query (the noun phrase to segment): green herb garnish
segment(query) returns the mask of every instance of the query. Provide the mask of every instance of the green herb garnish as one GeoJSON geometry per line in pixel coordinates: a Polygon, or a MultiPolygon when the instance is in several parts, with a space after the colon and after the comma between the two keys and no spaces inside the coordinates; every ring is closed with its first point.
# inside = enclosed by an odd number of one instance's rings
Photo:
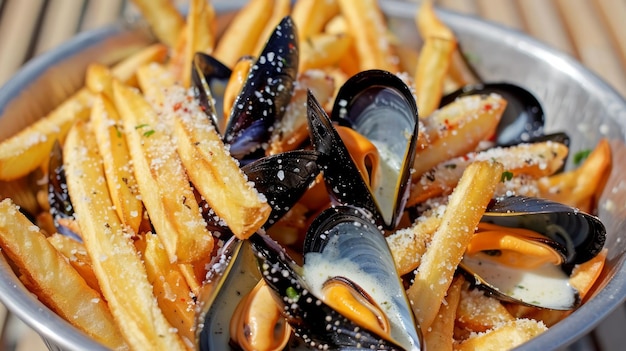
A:
{"type": "Polygon", "coordinates": [[[143,136],[148,137],[155,133],[155,131],[153,130],[149,130],[145,132],[144,131],[143,136]]]}
{"type": "Polygon", "coordinates": [[[582,150],[577,152],[574,156],[573,163],[576,165],[578,165],[584,160],[588,157],[592,150],[590,149],[585,149],[587,150],[582,150]]]}
{"type": "Polygon", "coordinates": [[[144,124],[140,124],[136,126],[135,127],[136,130],[139,129],[146,127],[147,127],[150,125],[145,123],[144,124]]]}
{"type": "Polygon", "coordinates": [[[299,297],[299,295],[295,288],[291,287],[288,287],[286,290],[286,294],[289,299],[293,300],[297,300],[299,297]]]}
{"type": "Polygon", "coordinates": [[[513,173],[509,171],[504,171],[501,176],[501,182],[510,181],[513,177],[513,173]]]}

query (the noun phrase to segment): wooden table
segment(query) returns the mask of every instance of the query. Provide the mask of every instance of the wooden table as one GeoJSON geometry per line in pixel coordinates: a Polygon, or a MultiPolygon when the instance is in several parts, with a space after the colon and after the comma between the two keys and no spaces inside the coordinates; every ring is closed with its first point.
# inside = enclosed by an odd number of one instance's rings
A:
{"type": "MultiPolygon", "coordinates": [[[[622,95],[626,97],[626,0],[435,0],[436,5],[442,8],[476,16],[526,33],[574,57],[606,81],[622,95]]],[[[112,22],[128,11],[133,11],[126,0],[0,0],[0,86],[28,60],[60,44],[73,36],[76,32],[99,27],[112,22]]],[[[623,329],[626,324],[626,306],[617,310],[595,330],[567,350],[621,350],[626,343],[626,334],[623,329]]],[[[0,307],[0,326],[5,325],[2,341],[9,344],[0,345],[0,349],[35,350],[48,350],[39,337],[13,317],[9,323],[4,323],[6,312],[0,307]]]]}

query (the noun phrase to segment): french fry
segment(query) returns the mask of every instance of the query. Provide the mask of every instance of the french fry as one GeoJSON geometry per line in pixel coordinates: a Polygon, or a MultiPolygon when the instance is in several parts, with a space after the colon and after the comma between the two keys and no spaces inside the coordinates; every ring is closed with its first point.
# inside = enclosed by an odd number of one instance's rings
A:
{"type": "Polygon", "coordinates": [[[464,280],[462,276],[458,276],[454,280],[447,291],[445,299],[445,303],[442,303],[437,316],[428,330],[424,334],[424,340],[426,347],[430,350],[452,351],[454,329],[454,325],[457,307],[459,303],[461,290],[464,280]]]}
{"type": "Polygon", "coordinates": [[[321,33],[310,37],[305,41],[300,44],[301,56],[299,64],[299,72],[303,72],[309,69],[320,68],[328,66],[332,66],[339,62],[342,58],[346,56],[350,48],[353,39],[346,33],[331,34],[325,33],[321,33]]]}
{"type": "Polygon", "coordinates": [[[135,75],[138,68],[146,64],[153,62],[162,63],[167,58],[168,52],[168,47],[162,44],[154,44],[149,46],[130,56],[111,68],[111,73],[113,77],[128,85],[136,86],[135,75]]]}
{"type": "Polygon", "coordinates": [[[0,244],[4,253],[16,264],[20,267],[20,272],[26,277],[26,281],[32,291],[37,294],[39,299],[74,326],[108,347],[119,350],[128,348],[105,302],[100,294],[88,286],[86,282],[52,245],[47,241],[45,237],[19,210],[10,199],[4,199],[0,204],[0,244]]]}
{"type": "Polygon", "coordinates": [[[68,236],[57,233],[56,233],[46,238],[53,245],[56,250],[66,257],[71,266],[82,276],[85,281],[91,288],[100,293],[100,288],[96,277],[91,266],[91,259],[87,253],[83,244],[68,236]]]}
{"type": "Polygon", "coordinates": [[[185,28],[186,33],[185,48],[182,63],[183,61],[182,76],[182,85],[187,88],[191,85],[191,74],[193,59],[196,52],[210,53],[214,48],[216,39],[215,34],[216,29],[214,20],[215,12],[211,1],[203,0],[190,0],[189,11],[185,28]]]}
{"type": "Polygon", "coordinates": [[[608,250],[605,246],[598,255],[588,261],[575,266],[570,277],[570,285],[578,291],[582,300],[584,300],[588,295],[603,269],[607,256],[608,250]]]}
{"type": "Polygon", "coordinates": [[[177,150],[191,180],[197,190],[210,205],[217,215],[224,220],[234,234],[241,239],[247,238],[263,225],[268,218],[271,210],[264,197],[259,194],[248,181],[236,162],[230,155],[221,140],[220,136],[198,106],[185,108],[172,111],[175,116],[174,129],[177,150]]]}
{"type": "Polygon", "coordinates": [[[185,23],[183,16],[179,13],[173,1],[169,0],[132,0],[132,3],[138,7],[143,16],[149,24],[155,35],[159,41],[171,47],[175,44],[180,32],[182,31],[185,23]]]}
{"type": "Polygon", "coordinates": [[[458,327],[470,332],[484,332],[506,322],[512,321],[515,319],[501,303],[499,300],[486,296],[484,292],[477,289],[470,289],[468,284],[461,290],[461,296],[457,311],[456,322],[458,327]]]}
{"type": "Polygon", "coordinates": [[[424,43],[419,55],[414,81],[416,92],[418,99],[417,104],[420,111],[420,116],[425,117],[429,115],[438,108],[441,99],[445,78],[449,69],[453,54],[457,46],[456,39],[452,31],[439,20],[434,11],[432,0],[423,1],[415,18],[416,23],[424,43]]]}
{"type": "Polygon", "coordinates": [[[193,295],[182,274],[178,269],[177,264],[171,264],[167,253],[163,248],[158,236],[150,233],[149,233],[138,239],[139,253],[141,251],[149,282],[152,286],[159,306],[165,317],[173,327],[177,329],[179,336],[184,339],[186,344],[193,344],[195,340],[195,313],[193,295]]]}
{"type": "Polygon", "coordinates": [[[322,32],[325,24],[332,18],[339,13],[339,5],[337,0],[320,1],[318,0],[297,0],[294,4],[291,15],[295,24],[296,24],[299,42],[302,43],[309,39],[309,38],[322,32]]]}
{"type": "Polygon", "coordinates": [[[130,226],[134,233],[138,233],[143,213],[143,205],[139,197],[139,189],[132,168],[131,159],[126,141],[122,131],[122,122],[111,102],[102,96],[98,96],[94,102],[91,117],[100,153],[103,157],[105,173],[111,197],[117,213],[124,224],[130,226]]]}
{"type": "Polygon", "coordinates": [[[441,222],[441,217],[431,216],[425,220],[417,223],[410,228],[399,230],[390,235],[386,238],[394,259],[395,265],[399,275],[404,275],[410,273],[419,266],[422,256],[426,250],[427,244],[431,241],[432,236],[441,222]]]}
{"type": "MultiPolygon", "coordinates": [[[[337,66],[349,77],[350,77],[356,74],[360,71],[359,67],[360,67],[357,51],[354,40],[352,37],[351,43],[347,51],[340,59],[337,63],[337,66]]],[[[351,36],[348,24],[344,16],[340,14],[338,14],[327,23],[325,27],[325,33],[332,34],[347,34],[351,36]]]]}
{"type": "Polygon", "coordinates": [[[475,149],[480,141],[486,140],[492,136],[506,106],[506,101],[499,96],[494,94],[482,97],[477,95],[466,96],[458,99],[454,102],[443,107],[423,120],[424,128],[423,138],[428,141],[425,146],[417,148],[413,169],[412,177],[413,181],[421,176],[439,164],[449,159],[467,154],[475,149]]]}
{"type": "Polygon", "coordinates": [[[437,310],[451,282],[455,271],[472,236],[477,225],[494,193],[496,185],[500,179],[503,169],[501,164],[487,161],[479,161],[470,165],[465,171],[459,183],[451,195],[440,225],[434,235],[431,242],[422,259],[413,283],[407,291],[407,296],[412,303],[412,307],[419,323],[423,329],[428,328],[436,316],[437,310]]]}
{"type": "Polygon", "coordinates": [[[254,63],[254,58],[250,56],[246,56],[239,59],[233,68],[232,73],[226,86],[223,99],[223,111],[224,115],[222,124],[220,126],[221,130],[225,130],[227,124],[231,113],[234,102],[240,93],[248,77],[251,68],[254,63]]]}
{"type": "Polygon", "coordinates": [[[21,131],[0,144],[0,180],[12,180],[24,176],[39,167],[48,157],[54,141],[62,139],[74,121],[87,119],[89,115],[89,107],[92,101],[92,95],[85,89],[81,89],[65,101],[46,116],[21,131]]]}
{"type": "Polygon", "coordinates": [[[172,262],[191,263],[211,254],[213,243],[213,238],[206,228],[197,202],[174,146],[169,137],[168,125],[159,121],[157,114],[146,100],[136,91],[117,82],[114,82],[115,104],[123,121],[130,153],[133,163],[135,176],[142,196],[142,200],[156,231],[159,236],[172,262]],[[175,193],[168,189],[176,189],[175,193]]]}
{"type": "Polygon", "coordinates": [[[596,193],[597,194],[604,184],[611,168],[611,150],[607,140],[603,138],[586,159],[581,166],[574,170],[562,173],[541,179],[538,184],[539,186],[541,197],[566,204],[578,208],[582,211],[589,212],[593,209],[591,205],[591,201],[596,193]]]}
{"type": "Polygon", "coordinates": [[[455,346],[454,350],[461,351],[482,349],[483,350],[505,350],[514,348],[536,336],[544,332],[547,328],[543,323],[530,319],[518,319],[503,324],[484,333],[474,334],[466,340],[455,346]]]}
{"type": "Polygon", "coordinates": [[[562,166],[569,149],[563,144],[552,142],[540,142],[542,143],[520,144],[515,146],[502,148],[494,148],[477,153],[473,152],[463,156],[444,161],[412,182],[409,204],[414,204],[422,202],[429,198],[452,192],[467,165],[476,160],[495,160],[503,164],[504,169],[511,173],[511,177],[516,178],[522,175],[527,175],[535,179],[553,174],[562,166]]]}
{"type": "Polygon", "coordinates": [[[351,35],[353,36],[359,59],[360,67],[360,71],[371,69],[380,69],[389,71],[393,73],[398,73],[397,58],[392,51],[387,32],[385,20],[376,0],[363,0],[359,1],[347,0],[338,0],[341,13],[346,19],[349,25],[351,35]]]}
{"type": "Polygon", "coordinates": [[[271,17],[274,1],[262,0],[251,0],[240,10],[221,37],[214,51],[214,55],[219,61],[232,68],[240,57],[255,54],[254,50],[263,29],[271,17]]]}
{"type": "Polygon", "coordinates": [[[289,15],[291,8],[291,0],[274,0],[274,4],[271,16],[268,20],[256,43],[256,45],[252,53],[258,57],[261,53],[265,46],[267,41],[276,27],[281,21],[284,17],[289,15]]]}
{"type": "Polygon", "coordinates": [[[69,132],[64,149],[65,169],[70,196],[75,199],[84,199],[74,203],[75,212],[79,218],[85,246],[92,260],[92,265],[101,289],[118,326],[131,348],[135,350],[152,350],[157,349],[182,350],[186,348],[176,333],[172,333],[171,327],[156,304],[146,272],[132,242],[131,237],[113,209],[108,189],[103,181],[104,172],[94,136],[86,124],[78,122],[69,132]]]}

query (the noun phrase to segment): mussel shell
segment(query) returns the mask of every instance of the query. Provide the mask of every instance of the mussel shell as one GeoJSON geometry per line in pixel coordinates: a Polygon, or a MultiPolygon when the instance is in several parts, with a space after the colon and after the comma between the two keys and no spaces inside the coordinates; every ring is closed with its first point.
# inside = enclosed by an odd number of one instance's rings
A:
{"type": "Polygon", "coordinates": [[[267,229],[285,214],[302,196],[313,182],[320,171],[317,162],[319,155],[315,150],[297,150],[264,157],[242,167],[249,180],[255,183],[255,188],[266,197],[272,209],[268,220],[262,228],[267,229]]]}
{"type": "Polygon", "coordinates": [[[57,139],[53,145],[50,155],[48,172],[48,200],[50,207],[50,213],[53,219],[54,225],[58,233],[68,236],[82,243],[81,237],[71,229],[65,226],[60,224],[58,220],[62,218],[74,220],[74,209],[68,191],[66,178],[63,163],[63,155],[61,145],[57,139]]]}
{"type": "Polygon", "coordinates": [[[563,253],[565,258],[564,269],[569,269],[575,264],[583,263],[596,256],[603,248],[606,237],[606,229],[600,220],[596,217],[566,205],[544,199],[519,196],[511,196],[492,202],[488,207],[481,221],[514,228],[520,228],[532,230],[545,236],[556,243],[566,251],[563,253]]]}
{"type": "Polygon", "coordinates": [[[215,128],[219,131],[220,122],[219,121],[220,116],[223,116],[223,105],[221,99],[214,99],[214,96],[223,96],[227,84],[232,72],[229,68],[213,57],[203,53],[199,52],[194,55],[191,76],[196,95],[201,109],[205,112],[212,122],[215,128]]]}
{"type": "MultiPolygon", "coordinates": [[[[408,350],[420,349],[421,339],[411,308],[406,297],[404,288],[398,276],[392,256],[383,234],[366,213],[357,208],[346,206],[337,206],[323,211],[313,222],[308,230],[304,245],[304,272],[305,280],[310,283],[322,273],[330,278],[334,276],[344,277],[364,288],[385,311],[391,325],[391,337],[408,350]]],[[[314,285],[320,286],[326,279],[322,277],[323,281],[314,285]]]]}
{"type": "Polygon", "coordinates": [[[296,336],[302,339],[310,347],[328,349],[356,349],[356,345],[363,349],[390,350],[402,350],[402,347],[387,340],[382,339],[366,330],[359,328],[356,324],[333,309],[311,293],[301,275],[303,270],[288,255],[281,246],[265,235],[255,234],[248,239],[252,245],[252,249],[256,256],[261,270],[262,277],[274,293],[275,301],[281,306],[283,314],[293,329],[296,336]]]}
{"type": "Polygon", "coordinates": [[[444,106],[461,96],[479,94],[487,94],[496,93],[502,96],[507,102],[507,106],[502,116],[496,132],[496,144],[499,146],[508,146],[526,142],[532,138],[543,135],[544,124],[545,120],[544,113],[541,104],[535,96],[530,92],[522,87],[508,83],[480,83],[473,85],[467,85],[453,92],[442,97],[440,106],[444,106]]]}
{"type": "Polygon", "coordinates": [[[224,134],[224,142],[230,145],[230,154],[241,161],[254,152],[260,150],[269,139],[273,125],[281,119],[291,98],[294,83],[296,79],[299,59],[297,36],[293,20],[288,15],[280,23],[273,32],[261,54],[252,67],[240,94],[235,101],[224,134]]]}
{"type": "Polygon", "coordinates": [[[385,223],[389,227],[395,227],[406,202],[406,194],[410,169],[414,161],[418,131],[418,111],[415,98],[409,87],[397,76],[389,72],[381,70],[368,70],[356,74],[346,81],[339,90],[332,110],[331,119],[356,131],[372,142],[377,148],[381,156],[384,183],[371,190],[385,223]]]}

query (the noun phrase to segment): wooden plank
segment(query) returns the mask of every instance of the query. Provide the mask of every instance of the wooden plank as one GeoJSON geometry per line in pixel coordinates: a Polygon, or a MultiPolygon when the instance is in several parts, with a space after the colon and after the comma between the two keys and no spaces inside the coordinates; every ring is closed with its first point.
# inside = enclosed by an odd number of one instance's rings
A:
{"type": "Polygon", "coordinates": [[[460,13],[467,14],[475,15],[478,13],[478,9],[476,5],[475,0],[436,0],[436,5],[449,10],[455,11],[460,13]]]}
{"type": "Polygon", "coordinates": [[[553,1],[539,0],[518,0],[518,5],[525,24],[526,31],[532,36],[557,49],[570,55],[575,54],[571,40],[565,27],[563,21],[558,12],[558,9],[553,1]]]}
{"type": "Polygon", "coordinates": [[[596,0],[596,3],[605,22],[610,29],[611,35],[615,48],[620,54],[623,67],[626,67],[626,1],[622,0],[596,0]]]}
{"type": "Polygon", "coordinates": [[[76,34],[82,13],[84,2],[83,0],[56,0],[50,2],[46,10],[41,29],[38,37],[35,51],[35,55],[42,53],[59,45],[72,37],[76,34]]]}
{"type": "Polygon", "coordinates": [[[82,23],[81,24],[80,30],[87,30],[100,27],[113,22],[120,18],[124,4],[124,0],[109,0],[107,1],[88,1],[82,23]]]}
{"type": "Polygon", "coordinates": [[[519,9],[515,0],[500,0],[496,1],[490,0],[476,0],[479,10],[479,12],[482,18],[501,24],[505,26],[519,30],[524,30],[524,24],[519,14],[519,9]]]}

